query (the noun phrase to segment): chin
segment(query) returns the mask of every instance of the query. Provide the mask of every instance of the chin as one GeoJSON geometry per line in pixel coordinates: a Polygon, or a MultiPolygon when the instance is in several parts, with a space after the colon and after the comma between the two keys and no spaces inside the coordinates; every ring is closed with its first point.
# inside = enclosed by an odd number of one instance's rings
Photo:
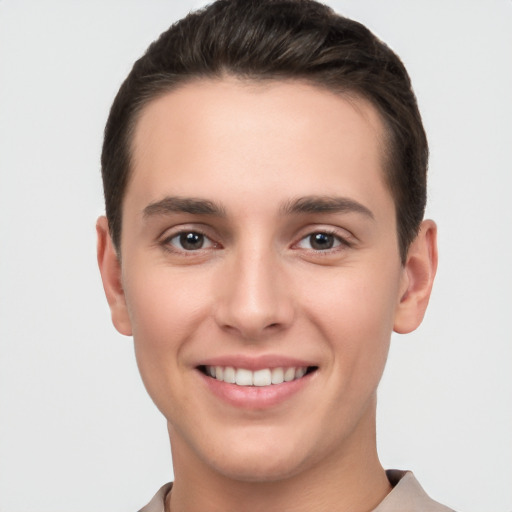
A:
{"type": "Polygon", "coordinates": [[[228,478],[244,482],[275,482],[285,480],[292,477],[301,471],[302,463],[292,457],[284,458],[268,457],[260,452],[252,457],[246,453],[237,460],[228,460],[216,461],[214,464],[216,470],[221,474],[228,478]]]}
{"type": "Polygon", "coordinates": [[[214,457],[208,457],[206,453],[205,462],[215,469],[219,473],[230,479],[246,482],[273,482],[285,480],[305,470],[312,457],[308,456],[306,443],[302,442],[290,436],[285,440],[280,436],[264,437],[255,435],[252,439],[236,439],[236,436],[231,436],[220,450],[216,450],[214,457]]]}

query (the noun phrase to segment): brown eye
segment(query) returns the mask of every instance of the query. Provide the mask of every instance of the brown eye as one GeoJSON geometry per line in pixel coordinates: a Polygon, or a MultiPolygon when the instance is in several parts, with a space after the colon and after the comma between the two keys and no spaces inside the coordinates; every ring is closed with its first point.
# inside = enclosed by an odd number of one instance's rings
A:
{"type": "Polygon", "coordinates": [[[341,238],[333,234],[326,232],[314,232],[301,239],[297,245],[298,248],[319,251],[326,251],[337,247],[343,245],[349,245],[341,238]]]}
{"type": "Polygon", "coordinates": [[[204,244],[204,236],[201,234],[193,232],[188,233],[182,233],[179,237],[179,241],[182,248],[188,250],[194,250],[201,249],[204,244]]]}
{"type": "Polygon", "coordinates": [[[192,231],[184,231],[173,236],[167,239],[165,243],[171,246],[176,250],[187,251],[194,251],[214,247],[215,244],[207,237],[201,233],[192,231]]]}
{"type": "Polygon", "coordinates": [[[335,237],[333,235],[325,233],[315,233],[309,236],[309,240],[311,247],[315,250],[322,250],[331,249],[334,245],[335,241],[335,237]]]}

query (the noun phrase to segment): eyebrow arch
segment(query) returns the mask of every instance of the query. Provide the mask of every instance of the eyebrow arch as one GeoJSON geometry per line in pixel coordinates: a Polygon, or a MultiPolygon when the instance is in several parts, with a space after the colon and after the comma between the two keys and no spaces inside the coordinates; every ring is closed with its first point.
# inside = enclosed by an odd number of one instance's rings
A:
{"type": "Polygon", "coordinates": [[[285,203],[281,209],[284,214],[305,213],[349,213],[353,212],[362,214],[372,219],[375,218],[372,212],[367,207],[352,199],[343,197],[333,196],[305,196],[285,203]]]}
{"type": "Polygon", "coordinates": [[[225,217],[225,211],[223,207],[209,200],[197,198],[193,198],[174,196],[168,196],[160,200],[152,203],[145,207],[142,214],[146,218],[158,215],[163,215],[171,213],[186,213],[196,215],[210,215],[220,217],[225,217]]]}

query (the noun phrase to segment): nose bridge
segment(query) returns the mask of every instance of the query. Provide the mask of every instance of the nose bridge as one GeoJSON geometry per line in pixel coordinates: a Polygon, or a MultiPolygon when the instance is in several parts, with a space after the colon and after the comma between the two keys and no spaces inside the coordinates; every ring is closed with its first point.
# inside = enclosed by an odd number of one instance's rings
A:
{"type": "Polygon", "coordinates": [[[223,281],[220,285],[222,291],[217,308],[217,321],[222,328],[237,331],[239,335],[246,339],[256,340],[270,332],[285,328],[290,322],[293,316],[293,309],[291,299],[286,290],[285,278],[279,260],[279,256],[269,243],[261,242],[257,243],[253,242],[241,245],[227,258],[225,271],[220,277],[223,281]]]}

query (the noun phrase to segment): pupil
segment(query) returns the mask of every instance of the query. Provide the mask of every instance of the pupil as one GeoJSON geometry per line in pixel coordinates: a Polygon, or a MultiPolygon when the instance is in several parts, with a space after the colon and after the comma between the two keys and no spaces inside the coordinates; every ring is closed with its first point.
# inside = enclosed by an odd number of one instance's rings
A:
{"type": "Polygon", "coordinates": [[[334,244],[334,236],[324,233],[318,233],[311,235],[310,240],[311,245],[313,249],[320,250],[324,250],[332,248],[334,244]]]}
{"type": "Polygon", "coordinates": [[[184,249],[190,250],[199,249],[203,246],[204,240],[204,236],[200,234],[191,232],[192,233],[187,233],[180,235],[180,243],[184,249]]]}

